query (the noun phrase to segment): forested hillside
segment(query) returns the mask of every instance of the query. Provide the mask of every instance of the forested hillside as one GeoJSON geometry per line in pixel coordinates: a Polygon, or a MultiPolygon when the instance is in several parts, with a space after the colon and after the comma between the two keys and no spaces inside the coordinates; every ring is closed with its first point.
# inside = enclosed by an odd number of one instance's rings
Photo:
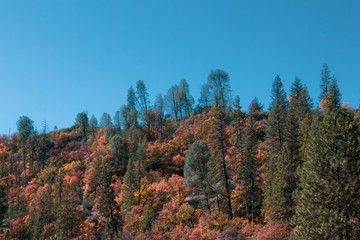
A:
{"type": "Polygon", "coordinates": [[[145,83],[141,80],[128,90],[127,101],[115,114],[104,113],[99,120],[83,111],[77,115],[73,127],[50,131],[45,123],[39,132],[35,131],[33,121],[27,116],[20,117],[17,123],[18,131],[11,136],[3,136],[0,140],[0,239],[189,239],[194,240],[235,239],[356,239],[360,234],[360,197],[360,146],[359,109],[350,109],[348,105],[341,103],[341,95],[335,78],[325,63],[322,69],[319,84],[322,90],[319,107],[314,105],[306,86],[296,77],[288,93],[277,75],[269,92],[272,100],[269,111],[255,98],[249,106],[241,106],[240,97],[231,97],[230,76],[220,69],[210,71],[207,82],[201,87],[201,97],[195,103],[186,80],[182,79],[178,85],[171,86],[166,94],[157,96],[155,101],[151,104],[145,83]]]}

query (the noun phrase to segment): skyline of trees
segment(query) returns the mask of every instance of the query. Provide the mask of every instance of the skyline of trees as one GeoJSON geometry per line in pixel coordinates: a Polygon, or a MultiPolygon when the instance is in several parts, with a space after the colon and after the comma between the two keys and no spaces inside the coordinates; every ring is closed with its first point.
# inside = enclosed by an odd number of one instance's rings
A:
{"type": "Polygon", "coordinates": [[[195,106],[186,80],[182,79],[178,85],[171,86],[166,96],[158,95],[153,106],[150,102],[145,84],[142,80],[128,90],[127,101],[112,118],[109,113],[103,113],[99,125],[94,115],[89,119],[86,111],[77,114],[74,125],[68,128],[47,132],[47,123],[41,133],[34,130],[33,120],[23,115],[17,123],[19,134],[0,138],[0,238],[19,239],[79,238],[94,239],[273,239],[277,237],[296,239],[320,238],[337,239],[352,239],[359,234],[360,152],[360,110],[341,105],[341,96],[335,77],[329,78],[330,71],[325,64],[320,79],[321,94],[319,107],[314,108],[306,86],[296,77],[292,83],[289,94],[285,92],[280,76],[275,76],[270,93],[272,101],[269,111],[262,110],[263,106],[255,97],[247,111],[243,111],[239,96],[231,97],[229,75],[221,70],[212,70],[203,90],[200,104],[195,106]]]}

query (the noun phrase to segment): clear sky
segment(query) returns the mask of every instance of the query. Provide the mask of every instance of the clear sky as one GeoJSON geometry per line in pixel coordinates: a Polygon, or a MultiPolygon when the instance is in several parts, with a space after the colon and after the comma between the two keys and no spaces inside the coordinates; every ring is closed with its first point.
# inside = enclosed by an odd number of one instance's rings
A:
{"type": "Polygon", "coordinates": [[[207,76],[211,69],[221,69],[229,73],[233,96],[239,95],[245,110],[255,95],[268,108],[272,83],[276,74],[280,75],[287,92],[296,75],[308,86],[314,102],[318,104],[320,73],[323,63],[327,63],[332,73],[336,75],[343,96],[342,100],[349,103],[351,107],[357,107],[360,102],[360,1],[321,0],[283,1],[261,1],[163,0],[124,1],[56,0],[47,1],[20,0],[14,1],[0,0],[0,87],[1,91],[0,110],[0,133],[14,132],[19,116],[26,115],[33,119],[39,131],[45,119],[52,130],[55,124],[60,128],[69,127],[73,124],[77,113],[87,110],[90,116],[94,114],[98,119],[104,111],[113,115],[126,100],[127,89],[140,79],[145,81],[152,102],[158,93],[166,94],[171,85],[176,84],[184,77],[189,83],[192,95],[198,100],[201,85],[207,81],[207,76]]]}

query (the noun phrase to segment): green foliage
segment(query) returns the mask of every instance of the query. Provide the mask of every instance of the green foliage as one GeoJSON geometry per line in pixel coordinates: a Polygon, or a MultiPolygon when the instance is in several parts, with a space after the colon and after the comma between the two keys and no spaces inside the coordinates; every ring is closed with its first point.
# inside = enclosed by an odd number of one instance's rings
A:
{"type": "Polygon", "coordinates": [[[331,71],[329,69],[327,64],[325,63],[324,62],[323,67],[321,73],[321,82],[320,87],[322,90],[320,97],[320,100],[325,99],[326,97],[329,93],[329,88],[331,77],[330,75],[331,71]]]}
{"type": "Polygon", "coordinates": [[[190,94],[189,86],[186,80],[182,78],[179,84],[179,88],[177,92],[176,93],[177,101],[179,102],[180,114],[186,118],[189,118],[192,111],[192,107],[194,103],[194,99],[193,98],[190,94]]]}
{"type": "Polygon", "coordinates": [[[249,111],[250,113],[261,112],[263,109],[263,104],[261,104],[257,98],[256,96],[252,101],[249,106],[249,111]]]}
{"type": "Polygon", "coordinates": [[[212,100],[211,91],[211,86],[208,84],[203,84],[201,89],[200,96],[200,97],[198,101],[200,105],[200,106],[205,107],[210,105],[212,100]]]}
{"type": "Polygon", "coordinates": [[[94,128],[98,127],[98,122],[95,116],[93,115],[92,115],[89,121],[89,126],[94,128]]]}
{"type": "Polygon", "coordinates": [[[26,183],[26,160],[27,148],[29,148],[29,144],[34,131],[33,121],[31,119],[26,116],[21,116],[17,122],[18,134],[19,139],[23,150],[23,184],[25,187],[26,183]]]}
{"type": "Polygon", "coordinates": [[[211,114],[211,124],[209,134],[209,141],[211,157],[208,163],[208,169],[209,169],[207,177],[208,181],[211,185],[214,191],[217,195],[218,201],[220,201],[219,196],[221,195],[225,196],[224,198],[228,216],[229,218],[233,218],[232,206],[231,201],[231,187],[229,181],[229,170],[225,159],[227,152],[229,144],[227,135],[225,131],[226,124],[225,119],[225,115],[220,107],[213,107],[211,114]]]}
{"type": "Polygon", "coordinates": [[[87,113],[83,112],[82,112],[78,114],[76,118],[76,124],[78,127],[81,135],[87,142],[87,132],[89,125],[89,123],[87,113]]]}
{"type": "Polygon", "coordinates": [[[53,202],[52,189],[47,184],[44,190],[42,187],[40,191],[37,192],[41,192],[37,195],[37,203],[35,208],[31,209],[30,210],[29,218],[27,222],[27,228],[30,234],[32,239],[36,240],[39,239],[45,225],[52,223],[55,219],[53,208],[54,208],[53,202]]]}
{"type": "Polygon", "coordinates": [[[28,141],[34,132],[34,129],[33,122],[29,117],[25,116],[21,116],[17,122],[18,133],[18,137],[22,145],[25,145],[28,141]]]}
{"type": "Polygon", "coordinates": [[[270,156],[270,158],[266,166],[266,170],[265,179],[267,183],[265,186],[265,198],[264,202],[267,213],[271,213],[276,210],[271,208],[274,206],[274,202],[277,198],[276,194],[280,194],[277,190],[273,185],[275,181],[278,167],[277,168],[277,164],[283,143],[284,143],[284,135],[286,127],[286,112],[288,105],[286,98],[286,94],[283,88],[283,85],[279,76],[277,76],[273,83],[272,88],[272,92],[271,96],[272,100],[271,106],[269,114],[268,123],[266,133],[268,149],[270,156]]]}
{"type": "Polygon", "coordinates": [[[151,231],[151,228],[152,224],[156,218],[156,214],[151,206],[152,205],[147,205],[145,208],[142,218],[141,231],[143,232],[147,231],[151,231]]]}
{"type": "Polygon", "coordinates": [[[210,156],[206,143],[202,142],[194,142],[190,148],[185,160],[184,171],[184,184],[188,186],[192,190],[193,194],[203,194],[206,196],[207,206],[209,201],[208,190],[208,185],[206,182],[206,176],[208,172],[207,166],[210,156]]]}
{"type": "Polygon", "coordinates": [[[114,171],[113,167],[111,166],[107,157],[96,159],[95,165],[94,180],[97,185],[96,196],[95,200],[96,208],[99,212],[101,223],[102,229],[104,236],[111,236],[111,239],[113,239],[117,236],[122,225],[122,221],[121,216],[119,211],[119,207],[115,201],[115,196],[114,189],[112,185],[112,178],[114,171]]]}
{"type": "Polygon", "coordinates": [[[126,138],[121,136],[120,134],[115,134],[109,138],[109,150],[111,154],[112,157],[111,164],[116,170],[117,175],[122,176],[124,175],[126,171],[126,167],[128,163],[129,155],[129,144],[126,138]]]}
{"type": "Polygon", "coordinates": [[[128,211],[129,211],[131,206],[135,204],[135,196],[134,196],[136,189],[136,173],[134,163],[135,160],[134,157],[130,157],[127,167],[127,169],[126,173],[124,177],[123,198],[123,208],[128,211]]]}
{"type": "Polygon", "coordinates": [[[153,122],[151,118],[151,111],[150,106],[149,95],[146,87],[144,81],[140,80],[136,82],[136,90],[137,102],[140,110],[140,116],[141,118],[148,130],[152,127],[153,122]]]}
{"type": "Polygon", "coordinates": [[[298,180],[295,174],[296,169],[301,164],[300,153],[301,142],[299,141],[301,136],[300,128],[300,124],[304,117],[310,113],[311,101],[310,97],[308,96],[306,87],[302,85],[300,79],[296,78],[291,87],[289,99],[289,109],[286,118],[286,127],[284,133],[284,143],[281,148],[280,154],[276,161],[269,162],[269,168],[272,174],[267,173],[267,175],[272,177],[270,193],[267,194],[272,197],[267,199],[270,202],[266,203],[270,206],[268,215],[272,220],[288,222],[294,212],[294,204],[292,194],[297,187],[298,180]]]}
{"type": "Polygon", "coordinates": [[[69,239],[75,236],[75,229],[78,225],[79,224],[79,220],[77,215],[76,206],[73,196],[71,192],[68,192],[68,194],[64,196],[60,199],[58,199],[55,212],[56,216],[55,226],[57,239],[69,239]]]}
{"type": "Polygon", "coordinates": [[[340,91],[338,87],[337,82],[335,77],[333,77],[331,83],[329,87],[329,93],[326,99],[327,100],[326,105],[327,105],[326,108],[328,111],[331,111],[335,109],[340,107],[341,95],[340,91]]]}
{"type": "Polygon", "coordinates": [[[252,223],[256,217],[260,215],[261,211],[262,197],[262,192],[260,188],[260,180],[259,176],[260,174],[259,169],[261,166],[259,159],[257,159],[256,154],[256,149],[258,144],[258,140],[255,127],[251,115],[246,119],[246,121],[243,132],[240,147],[241,159],[238,171],[238,178],[241,186],[243,190],[243,204],[242,215],[249,215],[252,223]]]}
{"type": "Polygon", "coordinates": [[[229,83],[230,79],[228,73],[222,70],[218,69],[214,70],[211,70],[210,74],[208,76],[208,83],[211,87],[213,103],[213,106],[222,108],[224,109],[228,102],[230,97],[230,85],[229,83]]]}
{"type": "Polygon", "coordinates": [[[305,239],[355,239],[358,221],[360,184],[359,182],[360,166],[360,148],[358,135],[359,127],[358,123],[354,121],[354,117],[353,113],[345,109],[338,109],[325,116],[325,119],[318,118],[314,119],[309,136],[305,141],[304,156],[304,162],[299,171],[300,180],[299,187],[295,194],[296,214],[294,218],[294,222],[298,227],[294,229],[293,234],[294,238],[305,239]]]}
{"type": "Polygon", "coordinates": [[[154,105],[150,105],[149,97],[144,81],[138,81],[135,89],[131,87],[128,92],[127,104],[115,113],[113,125],[109,114],[104,113],[99,126],[94,116],[88,121],[86,113],[78,113],[74,127],[48,133],[46,129],[40,134],[35,132],[32,120],[24,116],[18,120],[18,134],[0,137],[0,238],[11,239],[240,239],[288,239],[290,231],[293,239],[356,239],[360,232],[360,182],[359,110],[340,108],[341,97],[335,77],[330,77],[329,68],[325,64],[322,73],[322,97],[319,109],[312,110],[312,101],[305,86],[297,77],[291,86],[288,99],[279,76],[275,79],[272,88],[270,112],[263,111],[263,105],[255,98],[249,106],[249,113],[242,112],[239,95],[230,101],[229,75],[220,69],[211,71],[207,84],[203,85],[198,105],[193,113],[193,99],[185,79],[170,88],[165,100],[159,93],[154,105]]]}
{"type": "Polygon", "coordinates": [[[277,76],[273,83],[272,88],[272,92],[271,96],[272,102],[270,106],[270,110],[269,114],[267,132],[266,131],[269,146],[269,150],[273,158],[280,152],[284,139],[284,132],[286,123],[285,122],[286,112],[288,104],[286,98],[286,94],[283,88],[283,85],[279,76],[277,76]]]}
{"type": "Polygon", "coordinates": [[[40,165],[40,169],[43,170],[45,167],[50,156],[49,155],[49,151],[53,145],[53,143],[51,142],[48,134],[47,134],[44,133],[39,135],[39,140],[38,145],[39,143],[38,154],[38,161],[40,165]]]}

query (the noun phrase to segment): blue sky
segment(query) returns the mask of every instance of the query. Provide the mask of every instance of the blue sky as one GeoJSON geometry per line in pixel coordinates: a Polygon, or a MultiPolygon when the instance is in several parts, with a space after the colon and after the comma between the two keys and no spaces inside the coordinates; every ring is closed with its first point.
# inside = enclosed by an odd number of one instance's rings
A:
{"type": "Polygon", "coordinates": [[[159,92],[165,94],[172,84],[177,84],[183,77],[189,82],[192,95],[198,100],[201,85],[206,82],[209,70],[219,68],[229,73],[233,95],[239,95],[245,110],[255,95],[268,108],[272,81],[279,73],[287,92],[296,75],[308,86],[314,102],[318,104],[320,73],[323,63],[327,63],[332,73],[336,75],[343,96],[341,101],[349,103],[352,108],[360,104],[360,1],[313,0],[295,1],[210,1],[156,1],[111,1],[69,0],[35,1],[25,0],[11,1],[1,0],[0,5],[0,85],[2,99],[0,103],[0,133],[16,130],[16,122],[21,115],[30,116],[40,131],[43,120],[47,120],[51,130],[55,124],[60,128],[72,126],[77,113],[85,110],[99,118],[104,111],[113,115],[125,101],[127,89],[140,79],[145,81],[152,101],[159,92]]]}

